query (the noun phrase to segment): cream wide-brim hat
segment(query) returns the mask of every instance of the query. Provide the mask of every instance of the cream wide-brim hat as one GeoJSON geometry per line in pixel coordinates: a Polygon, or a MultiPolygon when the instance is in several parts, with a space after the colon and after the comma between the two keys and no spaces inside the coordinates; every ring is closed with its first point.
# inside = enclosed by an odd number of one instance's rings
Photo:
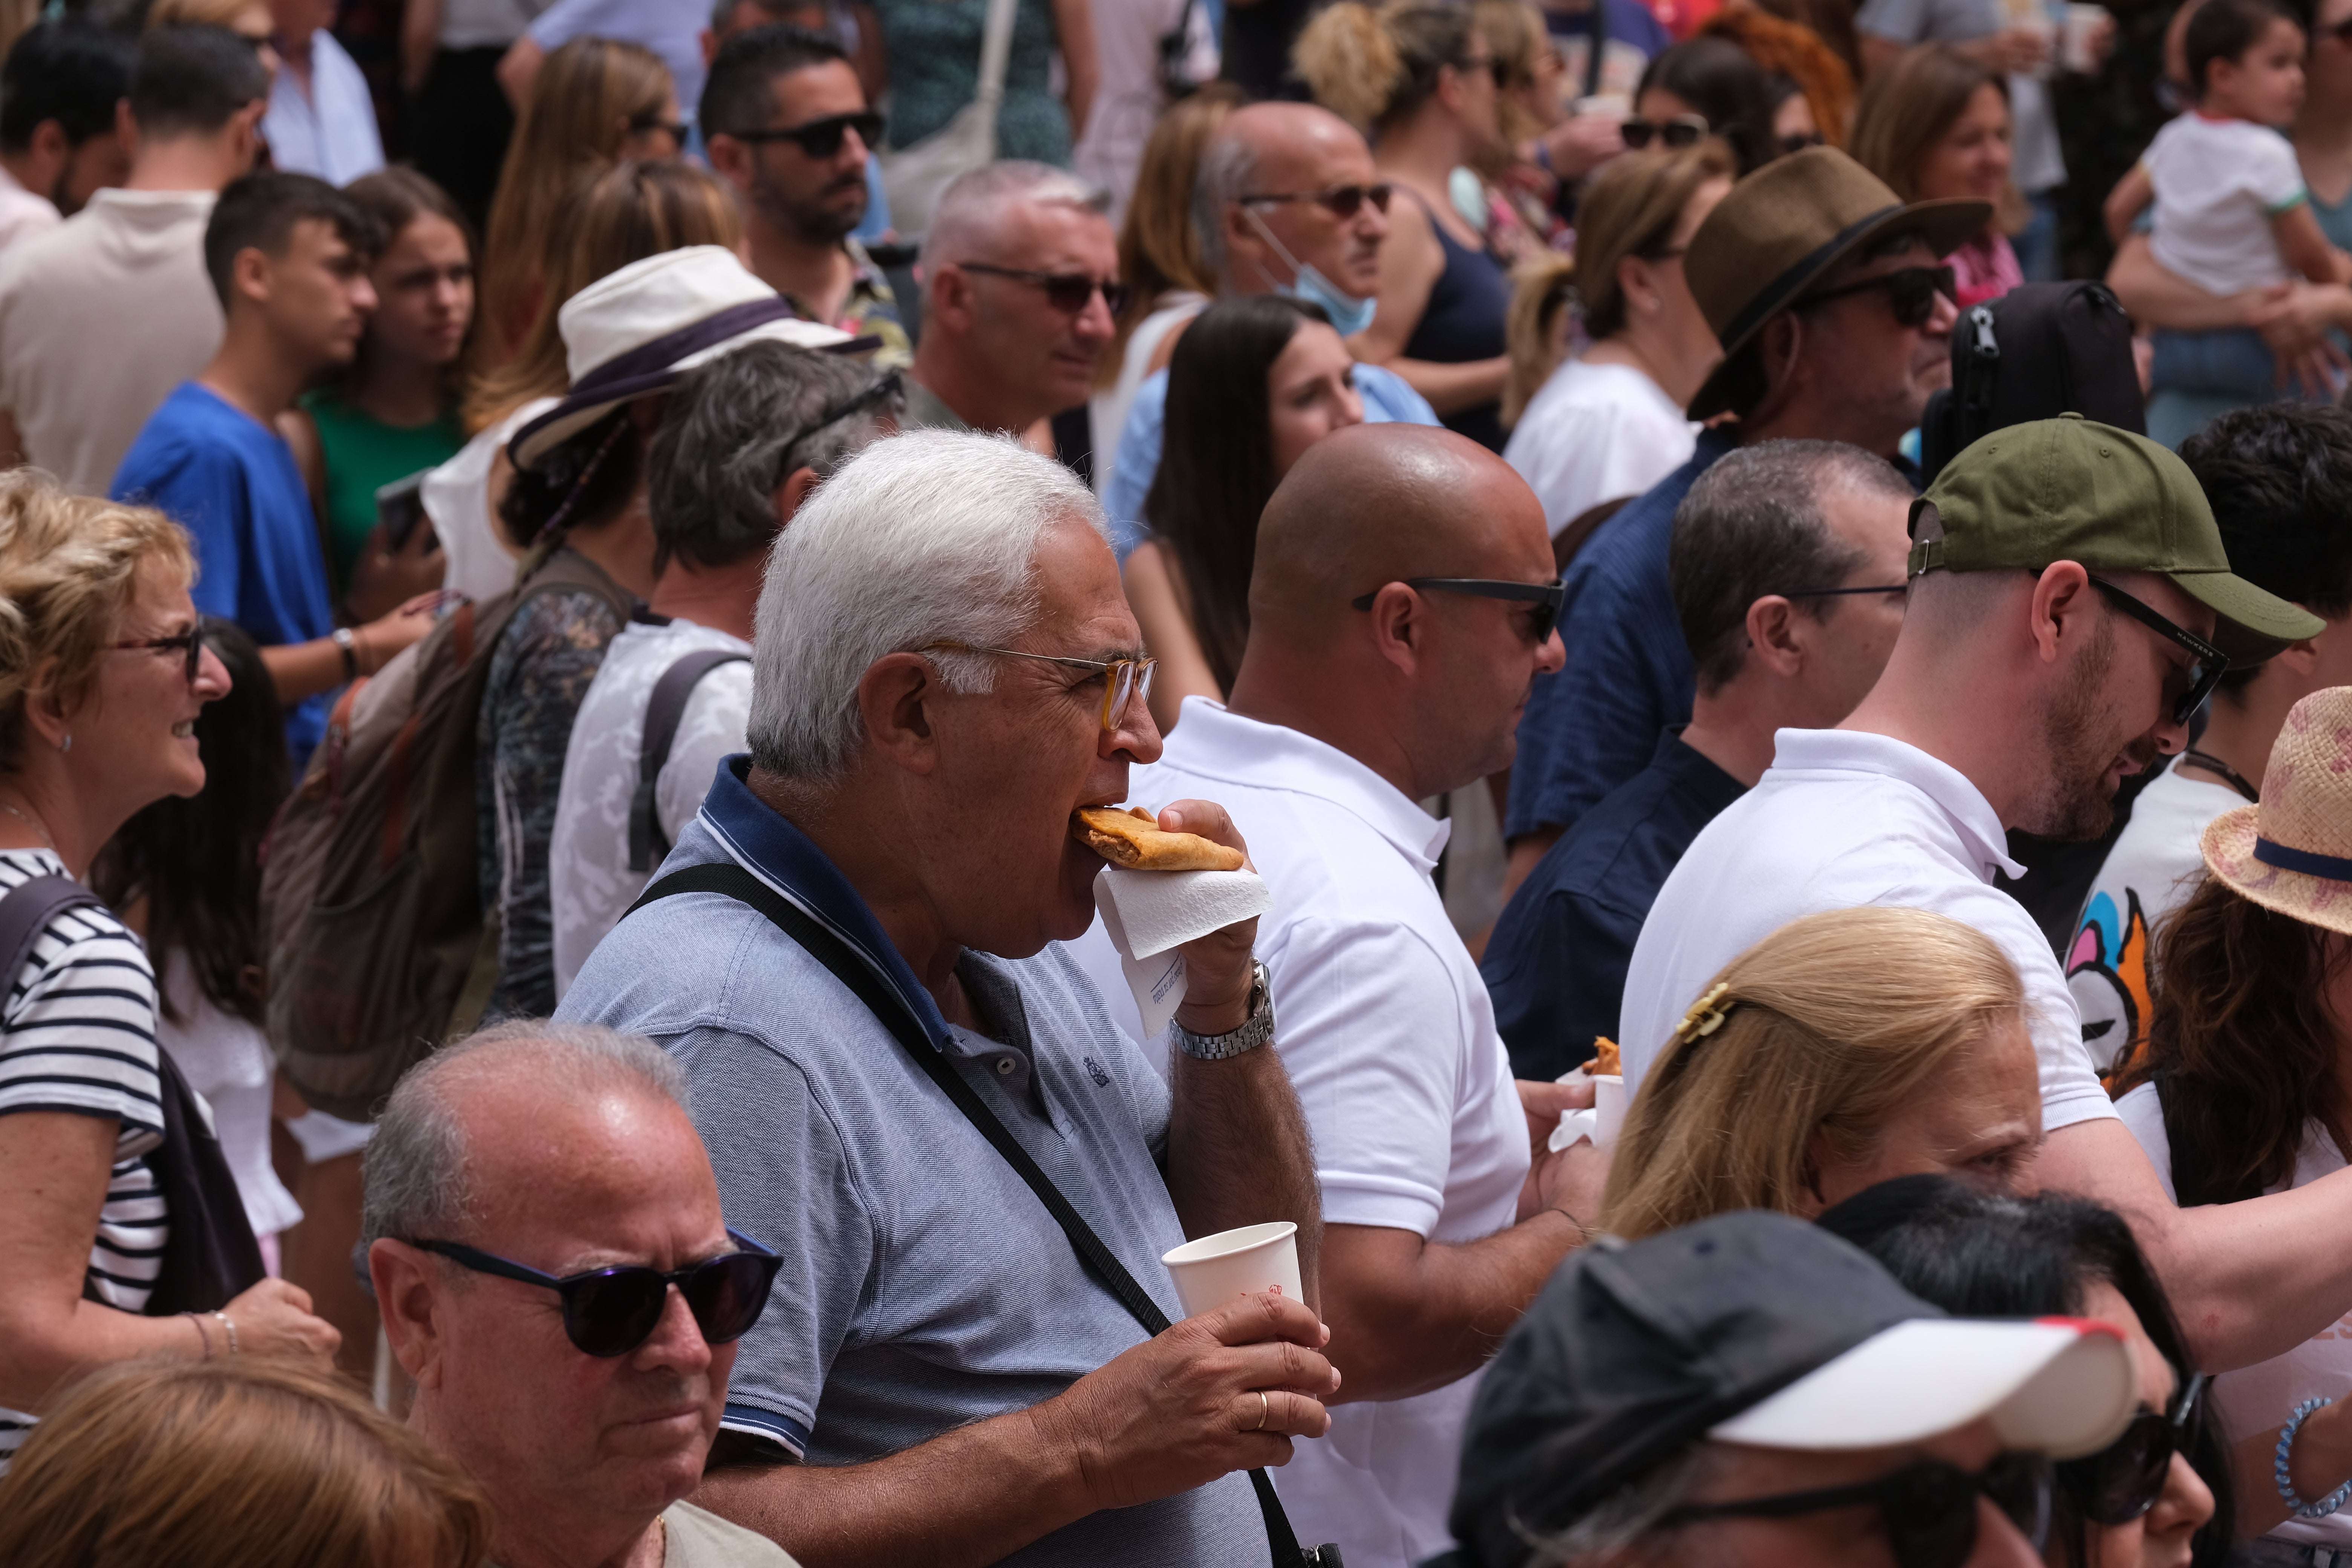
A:
{"type": "Polygon", "coordinates": [[[2318,927],[2352,936],[2352,686],[2313,692],[2294,705],[2275,742],[2263,778],[2260,802],[2228,812],[2207,826],[2201,839],[2202,855],[2212,875],[2257,904],[2318,927]]]}

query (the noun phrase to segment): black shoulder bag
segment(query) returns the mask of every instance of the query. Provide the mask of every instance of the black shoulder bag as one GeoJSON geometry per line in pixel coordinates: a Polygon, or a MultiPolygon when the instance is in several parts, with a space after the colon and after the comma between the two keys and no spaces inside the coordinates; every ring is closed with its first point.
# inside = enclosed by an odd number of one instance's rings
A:
{"type": "MultiPolygon", "coordinates": [[[[751,906],[830,971],[894,1036],[929,1077],[1023,1178],[1057,1222],[1082,1262],[1153,1338],[1172,1325],[1161,1310],[971,1088],[958,1075],[896,991],[848,949],[839,937],[736,864],[714,863],[688,868],[664,878],[641,895],[629,912],[665,897],[691,892],[717,893],[751,906]]],[[[1343,1568],[1337,1545],[1301,1549],[1271,1482],[1263,1468],[1248,1472],[1264,1518],[1274,1568],[1343,1568]]]]}

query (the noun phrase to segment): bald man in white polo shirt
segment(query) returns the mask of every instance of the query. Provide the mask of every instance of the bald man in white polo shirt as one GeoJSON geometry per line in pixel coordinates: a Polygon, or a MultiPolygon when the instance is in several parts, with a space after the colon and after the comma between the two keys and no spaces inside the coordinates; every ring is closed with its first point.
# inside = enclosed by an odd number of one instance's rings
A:
{"type": "Polygon", "coordinates": [[[1276,1040],[1312,1131],[1324,1213],[1320,1302],[1343,1383],[1327,1438],[1299,1445],[1275,1481],[1302,1540],[1339,1543],[1349,1568],[1403,1568],[1442,1550],[1473,1373],[1564,1256],[1583,1239],[1603,1167],[1588,1145],[1531,1162],[1570,1095],[1558,1085],[1515,1085],[1478,971],[1447,918],[1431,876],[1449,830],[1415,804],[1507,766],[1532,678],[1559,668],[1549,546],[1541,506],[1515,472],[1480,447],[1444,430],[1391,426],[1340,431],[1312,447],[1276,490],[1261,523],[1251,596],[1252,631],[1227,706],[1189,699],[1160,762],[1134,773],[1131,800],[1156,807],[1192,795],[1223,804],[1246,837],[1274,900],[1257,935],[1280,1025],[1276,1040]]]}

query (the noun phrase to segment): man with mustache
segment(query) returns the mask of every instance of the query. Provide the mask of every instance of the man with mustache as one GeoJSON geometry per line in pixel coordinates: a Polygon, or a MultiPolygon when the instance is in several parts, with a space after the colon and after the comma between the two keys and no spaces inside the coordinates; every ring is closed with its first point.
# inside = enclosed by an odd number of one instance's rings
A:
{"type": "Polygon", "coordinates": [[[2001,946],[2025,984],[2040,1068],[2045,1185],[2097,1199],[2130,1219],[2176,1304],[2198,1367],[2217,1373],[2281,1353],[2352,1309],[2352,1259],[2310,1241],[2352,1226],[2352,1176],[2333,1176],[2241,1206],[2261,1214],[2174,1208],[2114,1111],[2083,1038],[2081,1020],[2050,942],[1992,877],[2021,872],[2003,849],[2008,828],[2063,840],[2093,840],[2107,829],[2120,783],[2187,743],[2189,721],[2230,662],[2254,663],[2324,629],[2320,619],[2234,575],[2205,495],[2181,458],[2150,440],[2072,416],[1994,431],[1955,458],[1912,511],[1909,607],[1884,675],[1841,727],[1780,731],[1773,765],[1752,791],[1702,830],[1661,890],[1633,951],[1621,1014],[1627,1090],[1632,1091],[1726,963],[1787,921],[1821,910],[1873,904],[1931,909],[1977,927],[2001,946]]]}

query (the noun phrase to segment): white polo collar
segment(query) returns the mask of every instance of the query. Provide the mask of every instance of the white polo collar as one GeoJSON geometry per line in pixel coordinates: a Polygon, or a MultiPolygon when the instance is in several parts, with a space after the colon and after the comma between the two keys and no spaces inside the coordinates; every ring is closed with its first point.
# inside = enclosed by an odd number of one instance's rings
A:
{"type": "Polygon", "coordinates": [[[1323,742],[1289,728],[1248,719],[1207,698],[1194,696],[1183,700],[1180,722],[1168,738],[1163,763],[1182,772],[1262,790],[1281,790],[1314,797],[1348,812],[1363,821],[1424,875],[1433,871],[1450,836],[1451,822],[1433,817],[1397,788],[1358,760],[1323,742]]]}
{"type": "Polygon", "coordinates": [[[1878,775],[1904,784],[1926,796],[1950,824],[1982,878],[1990,883],[1996,869],[2012,879],[2022,878],[2027,868],[2008,857],[2006,832],[1990,803],[1964,773],[1917,747],[1886,735],[1862,731],[1781,729],[1775,733],[1775,760],[1765,779],[1799,773],[1878,775]]]}

